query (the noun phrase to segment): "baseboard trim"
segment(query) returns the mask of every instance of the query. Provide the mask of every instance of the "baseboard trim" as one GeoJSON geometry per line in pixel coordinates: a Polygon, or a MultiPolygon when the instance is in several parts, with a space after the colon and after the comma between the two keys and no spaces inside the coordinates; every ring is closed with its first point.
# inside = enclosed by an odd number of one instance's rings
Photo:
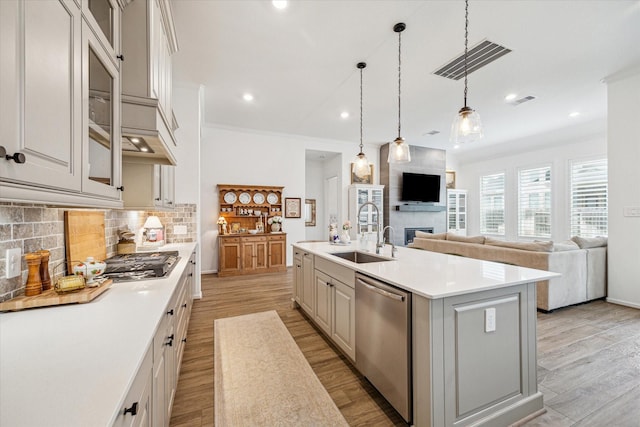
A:
{"type": "Polygon", "coordinates": [[[640,309],[640,304],[626,301],[607,297],[606,300],[607,302],[611,303],[625,306],[637,309],[640,309]]]}

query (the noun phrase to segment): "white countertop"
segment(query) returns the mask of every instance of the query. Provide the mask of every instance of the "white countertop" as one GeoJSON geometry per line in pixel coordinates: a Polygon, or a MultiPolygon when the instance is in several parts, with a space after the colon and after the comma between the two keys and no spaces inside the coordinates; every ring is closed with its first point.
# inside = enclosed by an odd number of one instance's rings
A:
{"type": "MultiPolygon", "coordinates": [[[[451,255],[404,247],[398,247],[397,257],[390,261],[357,264],[330,254],[332,253],[358,250],[375,254],[375,248],[371,246],[361,246],[357,241],[347,245],[334,245],[327,242],[302,242],[292,244],[303,250],[345,266],[403,289],[430,299],[435,299],[544,280],[559,277],[558,273],[451,255]]],[[[380,255],[391,258],[391,245],[385,245],[380,255]]]]}
{"type": "Polygon", "coordinates": [[[181,258],[168,278],[134,282],[113,283],[109,289],[92,302],[26,310],[15,312],[0,313],[0,426],[97,426],[110,425],[123,401],[152,340],[159,322],[197,243],[167,244],[154,250],[178,250],[181,258]]]}

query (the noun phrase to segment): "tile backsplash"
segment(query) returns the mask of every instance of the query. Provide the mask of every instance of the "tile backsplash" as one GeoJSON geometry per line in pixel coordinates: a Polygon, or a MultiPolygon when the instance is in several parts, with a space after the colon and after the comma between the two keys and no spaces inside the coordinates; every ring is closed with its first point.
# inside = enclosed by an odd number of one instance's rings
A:
{"type": "MultiPolygon", "coordinates": [[[[10,203],[0,203],[0,302],[23,294],[27,276],[27,268],[23,254],[46,248],[50,252],[49,268],[52,279],[64,273],[65,250],[64,227],[64,212],[72,209],[37,205],[10,203]],[[6,262],[5,258],[6,250],[11,248],[21,248],[23,253],[22,262],[22,275],[9,279],[5,278],[6,262]]],[[[165,228],[165,239],[167,243],[181,243],[197,241],[196,228],[196,204],[177,204],[174,210],[165,212],[147,211],[102,210],[105,214],[105,239],[108,257],[115,255],[117,251],[118,231],[126,228],[136,233],[150,214],[158,216],[165,228]],[[175,234],[176,225],[184,226],[187,234],[175,234]]]]}

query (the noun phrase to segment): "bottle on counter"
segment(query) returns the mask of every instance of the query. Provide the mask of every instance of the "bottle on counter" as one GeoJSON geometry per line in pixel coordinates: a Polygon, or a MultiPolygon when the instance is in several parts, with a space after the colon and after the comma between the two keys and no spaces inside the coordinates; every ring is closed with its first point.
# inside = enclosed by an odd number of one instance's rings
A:
{"type": "Polygon", "coordinates": [[[25,254],[25,258],[28,266],[28,276],[27,281],[25,287],[25,296],[34,296],[38,295],[42,293],[42,283],[40,273],[41,257],[39,253],[35,252],[25,254]]]}
{"type": "Polygon", "coordinates": [[[47,250],[41,250],[36,253],[39,253],[41,260],[39,269],[42,286],[42,290],[44,291],[48,290],[52,288],[51,283],[51,278],[49,272],[49,266],[50,252],[47,250]]]}

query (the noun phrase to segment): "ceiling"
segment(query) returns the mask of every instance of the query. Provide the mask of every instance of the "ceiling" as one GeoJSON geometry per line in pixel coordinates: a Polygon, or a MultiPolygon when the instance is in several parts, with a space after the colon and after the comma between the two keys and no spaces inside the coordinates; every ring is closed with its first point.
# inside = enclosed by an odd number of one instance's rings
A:
{"type": "MultiPolygon", "coordinates": [[[[380,144],[394,140],[398,132],[398,37],[392,28],[396,22],[405,22],[408,28],[402,33],[401,134],[410,144],[452,150],[449,138],[451,122],[463,103],[463,80],[456,81],[434,75],[434,71],[464,51],[464,2],[460,0],[433,1],[327,0],[290,1],[287,10],[276,10],[269,1],[172,0],[179,50],[174,56],[174,82],[205,85],[205,123],[344,141],[357,147],[359,140],[359,71],[355,65],[362,60],[368,64],[364,71],[364,143],[380,144]],[[252,103],[242,100],[246,91],[254,95],[252,103]],[[347,120],[339,116],[344,110],[351,114],[347,120]]],[[[485,140],[461,146],[456,153],[477,154],[501,147],[517,149],[606,132],[606,76],[640,66],[640,1],[614,0],[481,0],[469,1],[469,48],[487,39],[513,51],[469,75],[468,105],[479,112],[485,129],[485,140]],[[518,98],[534,96],[535,100],[515,106],[503,100],[508,93],[516,93],[518,98]],[[571,118],[568,114],[575,111],[581,115],[571,118]]]]}

